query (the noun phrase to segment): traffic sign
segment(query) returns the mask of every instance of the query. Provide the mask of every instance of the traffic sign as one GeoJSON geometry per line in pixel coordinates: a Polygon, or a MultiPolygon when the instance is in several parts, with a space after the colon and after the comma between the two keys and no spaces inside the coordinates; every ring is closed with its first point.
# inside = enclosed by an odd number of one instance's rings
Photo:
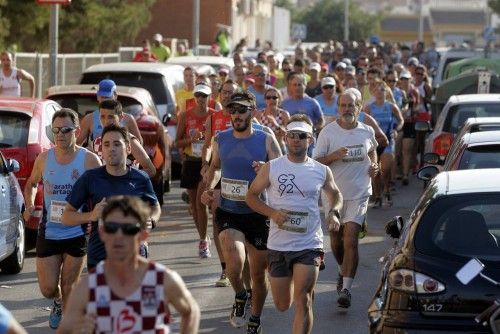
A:
{"type": "Polygon", "coordinates": [[[297,39],[304,40],[306,39],[307,33],[307,26],[304,24],[292,24],[291,27],[291,35],[292,39],[297,40],[297,39]]]}
{"type": "Polygon", "coordinates": [[[71,4],[71,0],[37,0],[35,1],[39,4],[56,4],[67,5],[71,4]]]}

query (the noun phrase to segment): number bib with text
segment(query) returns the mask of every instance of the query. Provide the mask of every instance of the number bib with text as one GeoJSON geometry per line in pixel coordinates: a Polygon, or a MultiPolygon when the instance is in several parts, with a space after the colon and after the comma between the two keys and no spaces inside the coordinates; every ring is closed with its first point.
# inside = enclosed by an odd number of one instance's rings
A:
{"type": "Polygon", "coordinates": [[[191,143],[191,148],[193,157],[198,157],[198,158],[202,156],[202,150],[204,143],[204,141],[195,141],[191,143]]]}
{"type": "Polygon", "coordinates": [[[63,201],[52,200],[50,206],[50,221],[54,223],[61,223],[61,219],[66,203],[67,202],[63,201]]]}
{"type": "Polygon", "coordinates": [[[288,217],[284,224],[279,227],[280,229],[292,232],[301,233],[305,233],[307,232],[308,224],[308,213],[306,212],[291,211],[287,211],[288,217]]]}
{"type": "Polygon", "coordinates": [[[222,178],[221,183],[221,196],[226,199],[234,201],[244,201],[248,190],[248,181],[242,180],[238,180],[226,178],[222,178]]]}
{"type": "Polygon", "coordinates": [[[363,144],[358,144],[360,145],[345,146],[348,150],[348,152],[346,156],[342,158],[343,163],[344,162],[356,162],[363,161],[366,154],[365,148],[363,144]]]}

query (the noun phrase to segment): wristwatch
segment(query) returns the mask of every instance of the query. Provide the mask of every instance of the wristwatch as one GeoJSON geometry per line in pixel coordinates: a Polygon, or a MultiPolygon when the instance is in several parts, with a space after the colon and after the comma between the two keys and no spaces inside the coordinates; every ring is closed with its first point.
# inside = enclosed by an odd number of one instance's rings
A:
{"type": "Polygon", "coordinates": [[[340,214],[339,210],[335,209],[332,208],[329,212],[329,214],[332,213],[340,220],[340,214]]]}

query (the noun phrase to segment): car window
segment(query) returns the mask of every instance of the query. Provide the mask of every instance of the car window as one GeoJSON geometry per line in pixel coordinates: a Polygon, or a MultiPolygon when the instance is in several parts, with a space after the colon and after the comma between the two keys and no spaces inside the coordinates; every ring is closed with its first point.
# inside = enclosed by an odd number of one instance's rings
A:
{"type": "Polygon", "coordinates": [[[460,130],[467,119],[473,117],[489,117],[500,116],[500,103],[483,103],[479,102],[476,104],[465,104],[452,106],[449,110],[443,127],[443,131],[448,132],[455,134],[460,130]]]}
{"type": "MultiPolygon", "coordinates": [[[[59,95],[51,95],[49,98],[59,103],[61,106],[70,108],[78,112],[81,120],[86,114],[91,113],[98,109],[98,103],[95,94],[61,94],[59,95]]],[[[132,105],[141,104],[135,99],[130,97],[124,96],[118,96],[118,100],[122,105],[124,109],[132,105]]]]}
{"type": "Polygon", "coordinates": [[[0,111],[0,148],[15,147],[26,147],[28,139],[29,126],[31,118],[27,115],[20,113],[14,113],[6,111],[0,111]]]}
{"type": "Polygon", "coordinates": [[[437,199],[430,205],[420,220],[415,236],[415,247],[418,251],[433,256],[442,257],[448,254],[469,257],[477,257],[481,259],[500,261],[500,249],[498,243],[500,239],[500,222],[497,217],[500,210],[500,193],[482,194],[474,193],[449,196],[437,199]]]}
{"type": "Polygon", "coordinates": [[[104,79],[112,79],[117,85],[143,88],[149,91],[155,102],[155,104],[168,104],[169,101],[173,100],[168,96],[164,77],[160,74],[156,73],[145,73],[129,72],[125,73],[117,72],[92,72],[90,73],[84,73],[81,82],[83,84],[97,84],[104,79]]]}
{"type": "Polygon", "coordinates": [[[482,145],[480,146],[469,147],[465,150],[459,165],[459,169],[470,169],[493,168],[500,168],[500,145],[482,145]]]}

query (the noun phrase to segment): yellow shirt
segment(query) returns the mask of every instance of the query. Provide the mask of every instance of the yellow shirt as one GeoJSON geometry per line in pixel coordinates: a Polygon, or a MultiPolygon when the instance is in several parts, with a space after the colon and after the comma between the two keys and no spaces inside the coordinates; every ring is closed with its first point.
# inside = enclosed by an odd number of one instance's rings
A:
{"type": "Polygon", "coordinates": [[[188,91],[183,88],[179,90],[175,93],[175,97],[178,108],[178,112],[181,112],[186,111],[186,100],[188,100],[195,97],[194,96],[193,91],[188,91]]]}

